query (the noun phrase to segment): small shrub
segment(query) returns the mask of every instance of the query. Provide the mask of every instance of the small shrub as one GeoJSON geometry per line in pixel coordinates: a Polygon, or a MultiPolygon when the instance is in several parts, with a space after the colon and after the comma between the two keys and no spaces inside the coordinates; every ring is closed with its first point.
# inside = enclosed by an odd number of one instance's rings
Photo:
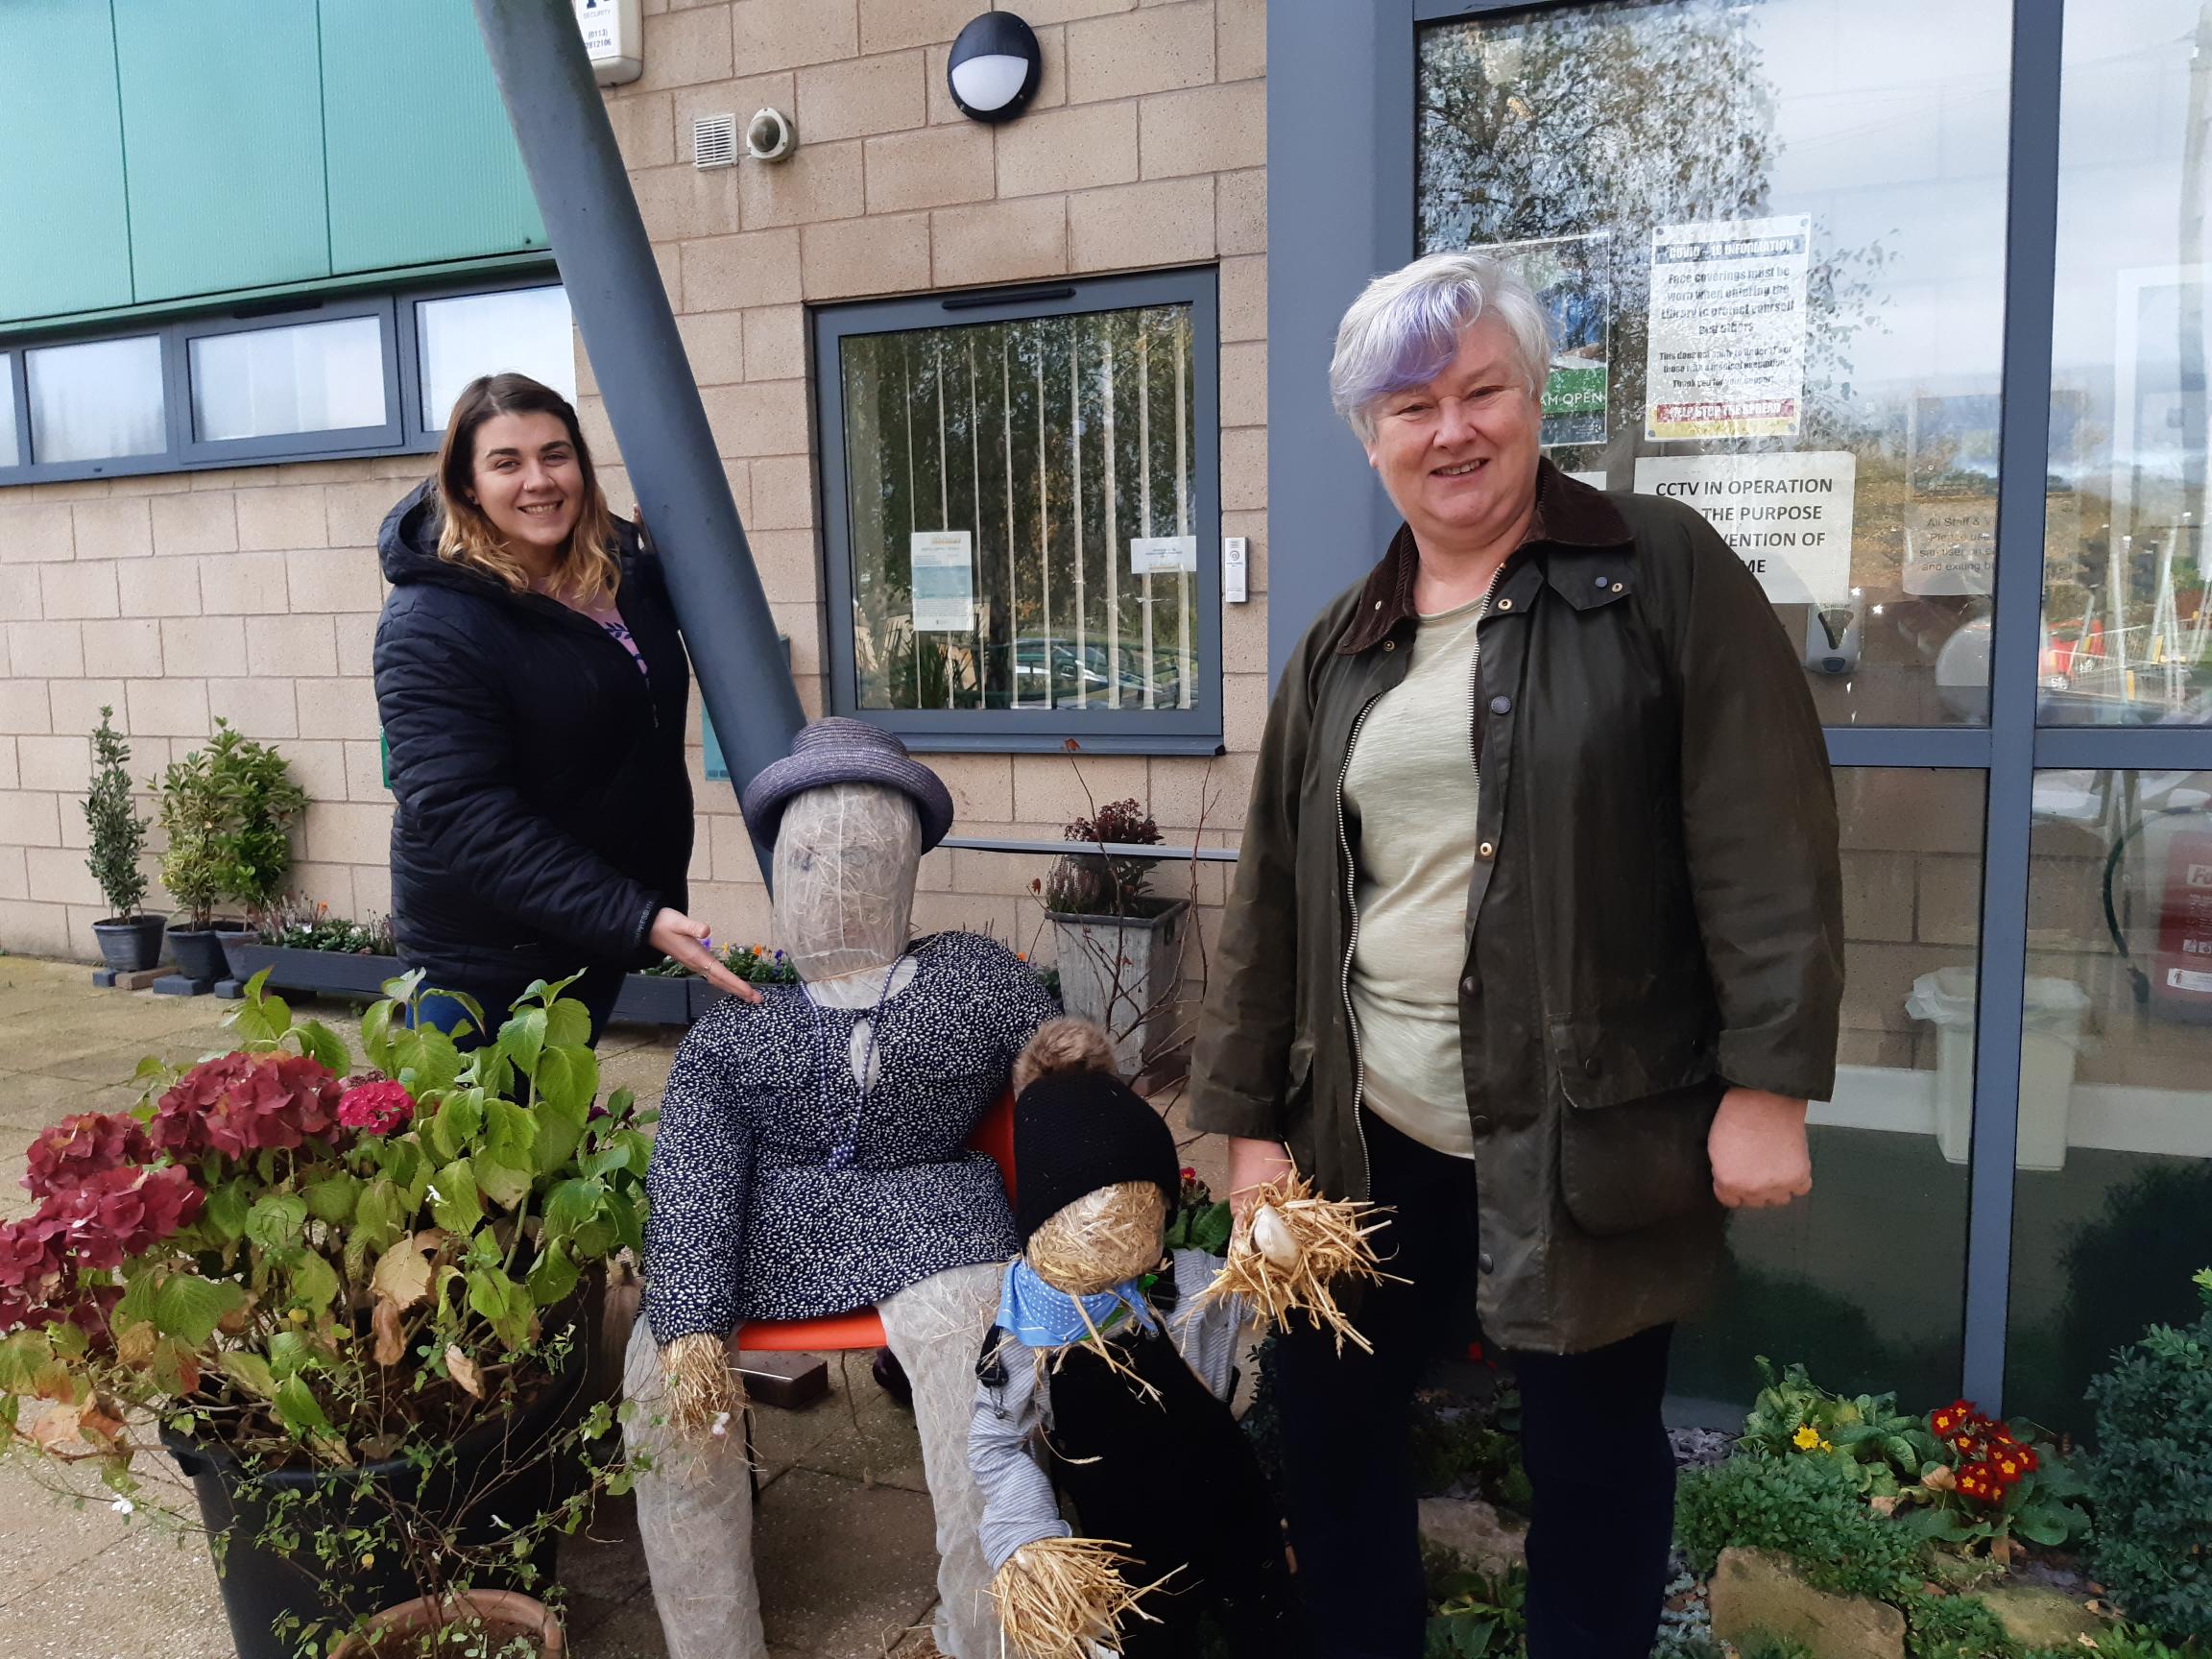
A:
{"type": "Polygon", "coordinates": [[[191,930],[204,930],[212,926],[214,907],[223,896],[225,864],[220,843],[228,819],[221,782],[205,751],[195,750],[169,764],[157,784],[157,818],[168,841],[160,861],[160,879],[191,930]]]}
{"type": "Polygon", "coordinates": [[[117,922],[132,919],[144,900],[148,883],[138,864],[149,821],[133,812],[129,773],[130,747],[111,727],[112,706],[102,706],[100,725],[92,734],[96,762],[90,789],[83,806],[91,842],[87,864],[117,922]]]}
{"type": "Polygon", "coordinates": [[[288,764],[274,748],[243,736],[219,717],[208,750],[209,765],[226,812],[217,846],[224,892],[257,918],[277,902],[292,864],[291,829],[305,809],[308,798],[290,779],[288,764]]]}
{"type": "Polygon", "coordinates": [[[1695,1573],[1704,1577],[1713,1572],[1721,1550],[1732,1546],[1768,1550],[1791,1559],[1815,1587],[1836,1593],[1893,1599],[1921,1577],[1920,1546],[1905,1529],[1868,1509],[1860,1495],[1855,1474],[1835,1458],[1738,1456],[1714,1467],[1687,1472],[1679,1481],[1675,1539],[1695,1573]]]}
{"type": "MultiPolygon", "coordinates": [[[[1148,893],[1148,879],[1157,860],[1105,854],[1063,854],[1042,883],[1041,894],[1046,909],[1059,914],[1140,917],[1155,913],[1160,905],[1148,893]]],[[[1063,839],[1094,845],[1158,845],[1164,838],[1155,821],[1135,799],[1129,799],[1100,806],[1093,817],[1078,817],[1064,827],[1063,839]]]]}
{"type": "MultiPolygon", "coordinates": [[[[2153,1326],[2089,1386],[2101,1448],[2091,1468],[2099,1518],[2090,1569],[2130,1617],[2147,1623],[2169,1637],[2212,1643],[2212,1306],[2189,1328],[2153,1326]]],[[[2212,1268],[2196,1275],[2207,1305],[2212,1305],[2212,1268]]]]}
{"type": "Polygon", "coordinates": [[[1848,1465],[1862,1492],[1891,1494],[1920,1478],[1926,1446],[1920,1418],[1898,1411],[1895,1394],[1837,1396],[1814,1384],[1802,1364],[1791,1364],[1778,1377],[1765,1356],[1755,1360],[1763,1384],[1744,1425],[1739,1447],[1751,1453],[1777,1457],[1811,1455],[1836,1457],[1848,1465]]]}

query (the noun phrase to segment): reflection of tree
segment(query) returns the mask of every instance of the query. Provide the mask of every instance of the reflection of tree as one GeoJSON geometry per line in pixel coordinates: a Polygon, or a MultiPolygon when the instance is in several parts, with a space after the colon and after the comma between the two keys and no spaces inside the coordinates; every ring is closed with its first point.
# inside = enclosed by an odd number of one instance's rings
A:
{"type": "Polygon", "coordinates": [[[1142,707],[1148,682],[1161,708],[1182,698],[1195,579],[1179,573],[1143,580],[1129,573],[1128,539],[1192,532],[1191,315],[1186,306],[848,337],[842,349],[856,661],[861,707],[922,709],[1070,705],[1142,707]],[[948,633],[915,630],[909,541],[916,532],[950,529],[971,536],[975,629],[948,633]]]}

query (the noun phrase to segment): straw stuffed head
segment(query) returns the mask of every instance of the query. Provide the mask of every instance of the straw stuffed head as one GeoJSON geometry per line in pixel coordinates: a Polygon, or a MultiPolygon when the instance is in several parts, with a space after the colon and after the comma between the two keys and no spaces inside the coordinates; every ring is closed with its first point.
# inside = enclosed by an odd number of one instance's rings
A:
{"type": "Polygon", "coordinates": [[[1020,1174],[1016,1219],[1031,1269],[1049,1286],[1072,1295],[1092,1295],[1150,1270],[1162,1258],[1166,1224],[1181,1187],[1174,1138],[1158,1112],[1113,1074],[1111,1041],[1095,1027],[1076,1021],[1056,1021],[1041,1028],[1016,1067],[1015,1163],[1020,1174]]]}

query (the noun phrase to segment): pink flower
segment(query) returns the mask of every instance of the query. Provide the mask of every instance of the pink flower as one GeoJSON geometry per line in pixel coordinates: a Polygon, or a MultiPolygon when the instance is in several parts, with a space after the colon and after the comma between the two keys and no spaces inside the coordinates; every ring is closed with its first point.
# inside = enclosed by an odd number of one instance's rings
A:
{"type": "Polygon", "coordinates": [[[212,1151],[237,1160],[263,1149],[296,1150],[311,1141],[326,1143],[334,1140],[341,1085],[325,1068],[310,1058],[296,1055],[231,1053],[197,1065],[160,1098],[150,1134],[155,1146],[183,1160],[212,1151]]]}
{"type": "Polygon", "coordinates": [[[414,1101],[402,1085],[392,1081],[378,1081],[359,1085],[346,1091],[340,1100],[337,1116],[340,1124],[376,1136],[383,1136],[404,1127],[411,1121],[415,1108],[414,1101]]]}
{"type": "Polygon", "coordinates": [[[23,1188],[41,1199],[91,1177],[124,1166],[143,1164],[152,1158],[154,1149],[144,1130],[127,1114],[83,1114],[70,1117],[44,1130],[31,1145],[23,1188]]]}
{"type": "Polygon", "coordinates": [[[48,1235],[79,1267],[110,1271],[166,1240],[197,1218],[204,1203],[204,1194],[183,1167],[171,1166],[156,1170],[115,1168],[50,1197],[28,1225],[48,1235]]]}

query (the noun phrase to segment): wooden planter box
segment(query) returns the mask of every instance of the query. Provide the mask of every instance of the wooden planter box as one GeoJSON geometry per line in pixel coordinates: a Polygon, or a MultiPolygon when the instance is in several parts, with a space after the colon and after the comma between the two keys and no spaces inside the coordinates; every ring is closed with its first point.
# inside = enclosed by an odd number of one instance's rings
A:
{"type": "Polygon", "coordinates": [[[235,976],[217,985],[216,994],[235,999],[243,996],[244,983],[264,968],[269,969],[268,986],[278,990],[375,999],[382,996],[382,984],[404,972],[402,961],[394,955],[348,953],[269,946],[256,943],[228,944],[226,952],[235,976]]]}
{"type": "Polygon", "coordinates": [[[672,976],[631,973],[626,975],[610,1018],[613,1022],[679,1026],[687,1025],[693,1018],[691,987],[704,983],[689,976],[672,976]]]}

